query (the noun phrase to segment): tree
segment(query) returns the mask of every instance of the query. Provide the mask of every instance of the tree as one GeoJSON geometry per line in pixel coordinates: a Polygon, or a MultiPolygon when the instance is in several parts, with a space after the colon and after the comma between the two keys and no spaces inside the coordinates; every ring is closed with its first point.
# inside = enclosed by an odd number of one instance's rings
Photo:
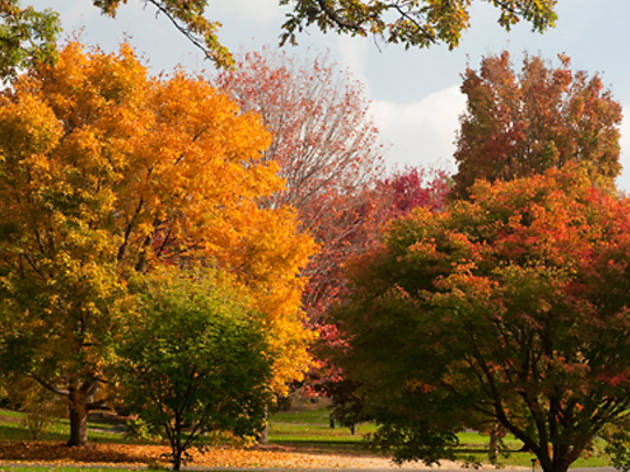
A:
{"type": "MultiPolygon", "coordinates": [[[[348,261],[376,247],[381,241],[383,227],[389,220],[403,216],[416,207],[424,207],[436,212],[443,207],[450,187],[445,173],[414,167],[406,167],[385,178],[378,178],[365,185],[361,192],[355,195],[342,195],[329,203],[329,207],[324,225],[309,227],[316,240],[323,231],[325,235],[332,234],[338,237],[336,241],[326,241],[311,265],[319,264],[310,274],[310,279],[305,292],[305,305],[316,307],[310,318],[321,323],[320,327],[323,331],[320,337],[327,344],[338,345],[338,331],[332,326],[327,326],[329,313],[332,307],[343,299],[346,294],[346,276],[343,267],[348,261]]],[[[308,215],[301,217],[308,221],[308,215]]]]}
{"type": "Polygon", "coordinates": [[[463,77],[462,91],[467,97],[467,110],[460,120],[461,124],[454,157],[458,163],[453,196],[466,197],[475,179],[482,178],[489,180],[515,178],[539,173],[551,167],[559,167],[571,160],[590,163],[592,176],[610,187],[621,168],[619,162],[619,128],[622,118],[622,109],[609,90],[605,90],[600,77],[596,74],[591,77],[584,71],[571,72],[569,57],[559,55],[560,65],[556,67],[537,56],[525,56],[520,74],[515,73],[508,52],[482,59],[480,72],[468,68],[463,77]]]}
{"type": "Polygon", "coordinates": [[[311,260],[305,272],[310,280],[302,297],[308,319],[316,326],[325,321],[330,306],[338,301],[343,286],[341,266],[348,257],[364,251],[378,232],[379,225],[417,205],[442,205],[437,199],[445,194],[446,187],[439,187],[445,180],[441,175],[426,186],[430,176],[418,169],[406,169],[387,179],[381,179],[384,172],[383,150],[378,141],[378,132],[368,114],[369,106],[362,85],[324,56],[308,59],[302,63],[284,53],[263,48],[260,52],[251,52],[238,57],[234,70],[221,70],[216,77],[217,85],[236,99],[242,109],[259,112],[273,136],[273,142],[264,155],[264,160],[277,162],[286,184],[284,191],[276,194],[268,201],[267,205],[290,204],[296,208],[302,225],[315,239],[320,246],[319,252],[311,260]]]}
{"type": "Polygon", "coordinates": [[[523,442],[537,457],[545,472],[564,472],[606,427],[627,423],[630,410],[630,383],[628,331],[630,327],[630,237],[630,200],[614,197],[591,182],[586,171],[571,165],[539,175],[507,181],[478,181],[471,190],[471,201],[454,201],[441,213],[416,208],[409,216],[390,223],[383,246],[356,262],[352,269],[352,294],[337,314],[338,324],[351,344],[341,362],[350,379],[359,382],[366,413],[379,422],[374,444],[402,460],[421,459],[428,463],[453,456],[457,432],[463,428],[486,428],[497,423],[523,442]]]}
{"type": "Polygon", "coordinates": [[[118,351],[121,358],[115,367],[114,377],[120,384],[124,403],[152,428],[159,431],[170,441],[173,469],[178,471],[187,458],[187,451],[192,445],[203,446],[196,442],[202,434],[213,430],[230,431],[240,436],[253,434],[262,428],[269,394],[272,358],[268,355],[260,316],[251,313],[245,290],[220,271],[200,268],[181,270],[168,267],[150,274],[135,287],[138,299],[137,316],[126,321],[124,340],[118,351]]]}
{"type": "Polygon", "coordinates": [[[347,349],[348,341],[344,335],[331,320],[330,311],[348,296],[348,282],[345,267],[350,261],[376,248],[382,241],[382,229],[390,220],[404,216],[416,207],[424,207],[431,211],[440,211],[444,206],[451,186],[445,172],[428,170],[416,167],[407,167],[395,172],[387,178],[377,180],[373,187],[368,187],[359,195],[351,199],[355,207],[340,214],[332,213],[340,218],[330,226],[337,228],[351,228],[344,242],[346,251],[338,258],[336,264],[328,266],[321,279],[310,280],[306,290],[319,289],[320,293],[330,293],[330,297],[318,299],[327,301],[326,309],[318,324],[319,337],[314,344],[312,350],[318,362],[309,374],[308,385],[312,390],[327,395],[332,401],[333,414],[342,424],[351,426],[365,419],[362,411],[362,402],[357,392],[360,383],[345,379],[343,368],[335,361],[335,357],[347,349]],[[343,218],[351,218],[352,225],[348,224],[343,218]]]}
{"type": "Polygon", "coordinates": [[[379,182],[380,191],[386,198],[386,205],[391,209],[387,219],[381,222],[381,226],[389,219],[397,218],[405,215],[415,208],[422,207],[434,211],[438,211],[444,208],[447,196],[451,189],[450,180],[445,171],[409,166],[395,172],[390,176],[379,182]]]}
{"type": "Polygon", "coordinates": [[[348,257],[363,252],[371,243],[379,224],[390,213],[389,197],[373,188],[383,170],[382,147],[377,143],[378,133],[368,115],[368,104],[361,85],[324,56],[300,62],[284,53],[264,48],[260,51],[248,53],[237,59],[235,69],[220,71],[216,79],[217,84],[237,101],[243,109],[258,112],[273,135],[273,142],[264,155],[263,160],[278,162],[280,175],[287,181],[284,191],[276,193],[265,203],[271,207],[288,203],[297,209],[300,223],[314,238],[320,249],[310,261],[304,272],[309,279],[301,297],[308,325],[319,333],[318,338],[311,350],[315,358],[305,382],[307,390],[337,398],[347,391],[341,373],[330,361],[326,351],[342,341],[328,319],[329,309],[343,294],[345,287],[342,265],[348,257]]]}
{"type": "Polygon", "coordinates": [[[626,419],[626,423],[608,429],[603,436],[607,442],[605,452],[611,456],[611,465],[615,468],[624,472],[630,471],[630,419],[626,419]]]}
{"type": "MultiPolygon", "coordinates": [[[[365,96],[363,85],[324,54],[299,61],[282,51],[274,51],[264,46],[260,51],[250,52],[238,57],[234,69],[220,70],[215,80],[217,87],[229,94],[237,101],[242,109],[260,113],[274,140],[264,154],[264,161],[276,161],[280,167],[280,175],[287,181],[283,192],[276,195],[269,205],[288,203],[301,210],[333,192],[355,194],[382,172],[382,146],[377,142],[378,132],[369,116],[369,102],[365,96]]],[[[305,225],[317,225],[318,214],[305,225]]],[[[328,208],[318,210],[324,213],[328,208]]]]}
{"type": "Polygon", "coordinates": [[[117,55],[94,50],[86,54],[80,45],[72,42],[61,51],[56,65],[33,68],[0,97],[0,266],[2,309],[1,367],[23,372],[69,400],[72,445],[87,441],[86,416],[89,409],[99,405],[99,387],[108,380],[102,374],[112,355],[128,305],[126,281],[136,272],[145,273],[163,264],[213,261],[248,287],[257,312],[263,313],[269,351],[277,354],[273,367],[272,388],[282,391],[288,382],[299,379],[309,364],[307,345],[313,336],[304,326],[299,304],[304,281],[299,275],[314,247],[311,238],[297,230],[294,212],[290,207],[262,208],[258,202],[283,189],[274,164],[261,161],[262,152],[269,144],[269,136],[255,113],[240,113],[236,104],[202,80],[177,72],[168,78],[151,78],[126,44],[117,55]]]}
{"type": "Polygon", "coordinates": [[[0,0],[0,79],[15,78],[18,71],[41,61],[46,62],[54,61],[57,53],[54,44],[56,36],[60,30],[58,15],[51,10],[35,11],[32,7],[20,8],[18,0],[0,0]]]}
{"type": "MultiPolygon", "coordinates": [[[[469,11],[472,0],[459,0],[454,2],[450,0],[401,0],[393,2],[381,0],[279,0],[282,5],[293,5],[294,9],[283,26],[282,42],[290,41],[295,44],[295,34],[313,23],[324,32],[331,30],[353,36],[366,36],[370,34],[387,42],[394,43],[402,43],[406,49],[413,47],[423,48],[442,42],[451,49],[458,46],[462,31],[469,27],[469,11]]],[[[556,16],[553,10],[557,0],[506,0],[487,0],[500,11],[499,24],[508,30],[522,19],[531,22],[533,30],[541,32],[554,24],[556,16]]]]}
{"type": "Polygon", "coordinates": [[[17,375],[13,375],[6,379],[6,404],[10,409],[22,411],[23,415],[21,422],[22,426],[29,431],[33,440],[41,440],[43,434],[47,433],[54,423],[54,419],[65,414],[67,407],[60,398],[37,382],[30,378],[17,375]]]}
{"type": "Polygon", "coordinates": [[[303,303],[310,321],[316,323],[324,316],[337,290],[333,275],[344,258],[355,250],[350,242],[353,233],[362,222],[362,216],[356,214],[364,200],[359,195],[373,183],[382,172],[383,161],[382,148],[377,141],[377,131],[368,115],[368,103],[361,85],[324,56],[308,59],[303,64],[281,52],[276,53],[264,47],[260,52],[247,53],[242,58],[238,58],[234,70],[221,70],[216,79],[218,86],[236,99],[242,109],[260,113],[266,125],[273,135],[273,140],[263,157],[264,161],[278,163],[280,176],[286,180],[285,190],[274,194],[266,203],[271,207],[288,203],[296,208],[302,225],[312,235],[320,246],[320,250],[307,267],[306,274],[310,281],[303,295],[303,303]]]}
{"type": "MultiPolygon", "coordinates": [[[[366,36],[370,33],[387,42],[402,43],[406,47],[426,47],[443,41],[450,49],[458,45],[461,34],[469,25],[470,0],[459,0],[455,2],[448,0],[404,0],[391,3],[380,0],[279,0],[279,5],[292,5],[292,10],[284,24],[281,43],[296,43],[296,33],[313,23],[324,32],[331,30],[345,34],[366,36]]],[[[204,14],[209,0],[143,0],[172,22],[175,28],[183,34],[210,59],[216,64],[222,66],[231,65],[233,60],[228,50],[219,40],[218,31],[221,25],[218,21],[208,20],[204,14]]],[[[531,22],[533,30],[541,32],[554,24],[556,16],[553,10],[557,0],[486,0],[500,10],[499,24],[508,30],[522,19],[531,22]]],[[[125,4],[128,0],[89,0],[105,14],[114,18],[121,4],[125,4]]],[[[32,16],[23,16],[7,20],[6,25],[16,24],[20,30],[31,28],[32,16]]],[[[47,33],[42,38],[49,52],[56,35],[47,33]]],[[[16,8],[18,0],[2,0],[10,8],[16,8]]],[[[41,18],[54,19],[49,13],[31,12],[41,18]]],[[[15,49],[11,48],[7,57],[14,55],[15,49]]],[[[58,26],[55,19],[51,25],[58,26]]]]}
{"type": "MultiPolygon", "coordinates": [[[[323,315],[319,319],[327,324],[330,309],[343,298],[346,292],[346,278],[343,267],[349,260],[370,250],[380,243],[383,227],[389,220],[403,216],[416,207],[424,207],[436,212],[444,206],[450,186],[445,172],[415,167],[408,167],[396,171],[386,178],[378,178],[366,184],[359,193],[337,196],[338,200],[330,202],[326,225],[309,228],[316,239],[322,229],[337,236],[335,243],[326,245],[314,261],[319,262],[319,271],[309,274],[311,278],[307,287],[307,306],[317,303],[323,315]]],[[[328,333],[336,332],[334,329],[328,333]]]]}

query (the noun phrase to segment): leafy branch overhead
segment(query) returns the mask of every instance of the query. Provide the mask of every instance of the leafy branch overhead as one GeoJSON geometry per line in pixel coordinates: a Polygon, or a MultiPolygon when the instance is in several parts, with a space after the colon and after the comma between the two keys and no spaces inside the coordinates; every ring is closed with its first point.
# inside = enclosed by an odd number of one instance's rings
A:
{"type": "MultiPolygon", "coordinates": [[[[469,11],[473,0],[400,0],[394,1],[372,0],[279,0],[279,6],[289,5],[291,9],[282,28],[281,45],[286,43],[297,44],[296,34],[313,24],[324,32],[331,30],[337,33],[364,36],[371,34],[387,42],[404,44],[405,48],[416,47],[423,48],[440,42],[452,49],[458,46],[462,31],[469,27],[469,11]]],[[[232,65],[233,61],[228,49],[219,41],[218,34],[221,22],[208,20],[204,15],[209,0],[144,0],[170,19],[177,28],[219,66],[232,65]]],[[[556,17],[554,10],[557,0],[486,0],[500,10],[499,24],[508,30],[522,19],[531,22],[533,30],[541,32],[554,24],[556,17]]],[[[94,0],[94,4],[102,9],[104,13],[114,16],[121,0],[94,0]]]]}
{"type": "MultiPolygon", "coordinates": [[[[313,25],[325,32],[331,30],[337,33],[364,36],[371,34],[386,42],[403,44],[405,48],[416,47],[422,48],[441,43],[452,49],[458,46],[462,33],[469,25],[472,0],[399,0],[393,1],[369,0],[279,0],[279,6],[291,6],[281,32],[281,44],[297,42],[296,34],[313,25]]],[[[0,76],[13,77],[18,69],[30,66],[36,60],[54,60],[54,44],[60,29],[58,15],[51,10],[35,11],[32,7],[21,9],[18,0],[0,0],[0,76]]],[[[219,38],[220,22],[208,18],[212,12],[207,12],[208,0],[144,0],[145,4],[155,8],[156,15],[165,15],[176,28],[218,66],[231,66],[234,59],[219,38]]],[[[486,0],[499,10],[499,24],[508,30],[521,20],[530,21],[533,30],[541,32],[554,24],[556,17],[554,8],[558,0],[486,0]]],[[[121,4],[126,4],[128,0],[90,0],[104,14],[115,17],[121,4]]]]}
{"type": "MultiPolygon", "coordinates": [[[[293,11],[287,15],[287,20],[283,25],[282,44],[288,41],[293,44],[296,42],[296,33],[313,24],[323,31],[333,30],[338,33],[363,36],[371,34],[387,42],[403,44],[406,49],[412,47],[424,48],[434,44],[443,43],[452,49],[458,46],[462,31],[470,25],[470,8],[473,0],[398,0],[394,1],[372,0],[280,0],[280,5],[293,5],[293,11]]],[[[500,10],[499,24],[508,30],[522,19],[530,22],[534,31],[542,32],[548,27],[553,26],[556,19],[554,8],[558,0],[485,0],[500,10]]]]}
{"type": "MultiPolygon", "coordinates": [[[[206,57],[219,66],[231,65],[233,61],[232,57],[227,48],[218,39],[218,31],[221,26],[221,22],[209,20],[203,15],[209,0],[144,0],[145,5],[150,5],[156,8],[157,12],[166,16],[179,31],[183,34],[198,48],[202,50],[206,57]]],[[[93,0],[94,5],[100,8],[104,14],[114,17],[121,3],[127,3],[127,0],[93,0]]]]}

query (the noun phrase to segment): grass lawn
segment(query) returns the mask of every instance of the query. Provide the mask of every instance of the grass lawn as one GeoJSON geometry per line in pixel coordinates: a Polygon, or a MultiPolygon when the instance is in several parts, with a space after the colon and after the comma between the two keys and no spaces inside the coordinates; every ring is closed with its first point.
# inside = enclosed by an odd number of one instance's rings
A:
{"type": "MultiPolygon", "coordinates": [[[[27,441],[32,439],[32,435],[22,422],[25,415],[22,413],[4,409],[0,409],[0,440],[8,440],[27,441]]],[[[92,420],[88,421],[89,435],[90,439],[99,442],[116,442],[122,440],[122,434],[111,431],[112,425],[109,423],[92,420]]],[[[41,436],[41,440],[60,441],[64,441],[68,439],[69,431],[69,420],[65,418],[56,418],[41,436]]]]}
{"type": "MultiPolygon", "coordinates": [[[[363,435],[377,430],[373,424],[362,424],[357,426],[355,435],[351,435],[349,429],[342,427],[330,428],[328,410],[325,406],[307,405],[298,410],[279,412],[271,415],[269,441],[271,445],[286,446],[296,451],[351,454],[361,455],[370,454],[362,442],[363,435]]],[[[473,432],[459,434],[460,444],[458,458],[462,461],[488,463],[488,436],[473,432]]],[[[0,409],[0,440],[10,440],[27,441],[31,439],[30,433],[21,422],[23,415],[17,412],[0,409]]],[[[112,422],[91,419],[88,423],[90,441],[106,443],[130,443],[118,429],[112,427],[112,422]]],[[[511,453],[508,458],[500,458],[503,465],[531,467],[533,455],[523,452],[517,452],[522,443],[509,435],[503,440],[511,453]]],[[[609,459],[603,452],[603,442],[596,442],[595,452],[589,457],[574,462],[573,467],[588,467],[609,466],[609,459]]],[[[43,440],[65,441],[69,433],[68,419],[57,419],[49,430],[41,436],[43,440]]],[[[31,472],[50,470],[47,468],[27,468],[31,472]]],[[[79,468],[56,468],[55,470],[77,471],[79,468]]],[[[88,469],[92,472],[97,472],[101,469],[88,469]]]]}
{"type": "MultiPolygon", "coordinates": [[[[367,433],[374,432],[377,428],[372,424],[362,424],[358,426],[355,436],[351,435],[348,428],[338,427],[334,429],[329,428],[328,410],[325,406],[302,411],[280,412],[271,416],[270,442],[278,444],[299,445],[315,450],[333,450],[338,451],[347,450],[357,453],[368,453],[362,442],[362,436],[367,433]]],[[[459,434],[460,446],[457,456],[459,460],[474,463],[489,463],[488,454],[489,436],[474,432],[464,432],[459,434]]],[[[522,447],[522,443],[511,435],[507,435],[503,440],[510,453],[509,458],[500,458],[500,463],[507,466],[516,466],[531,467],[534,455],[526,452],[517,452],[522,447]]],[[[580,458],[571,467],[593,467],[610,466],[609,457],[603,452],[604,444],[601,440],[596,442],[594,453],[586,458],[580,458]]]]}
{"type": "MultiPolygon", "coordinates": [[[[488,463],[488,458],[487,447],[488,443],[487,438],[480,437],[480,439],[485,439],[485,442],[480,442],[474,445],[466,444],[463,443],[460,448],[462,450],[457,455],[458,460],[473,463],[488,463]]],[[[603,452],[604,442],[600,440],[596,442],[593,454],[588,457],[579,459],[572,464],[571,467],[603,467],[610,466],[610,458],[603,452]]],[[[520,452],[515,448],[510,448],[511,452],[508,458],[501,457],[499,462],[504,465],[528,467],[532,467],[532,459],[536,459],[533,454],[525,452],[520,452]]],[[[540,470],[540,465],[536,461],[536,468],[540,470]]]]}
{"type": "Polygon", "coordinates": [[[328,444],[332,447],[336,445],[342,447],[346,446],[357,447],[361,445],[364,435],[377,429],[371,424],[362,424],[357,426],[354,435],[350,434],[350,429],[338,426],[334,429],[330,428],[328,408],[321,407],[310,410],[282,412],[271,415],[270,422],[270,442],[276,444],[328,444]]]}

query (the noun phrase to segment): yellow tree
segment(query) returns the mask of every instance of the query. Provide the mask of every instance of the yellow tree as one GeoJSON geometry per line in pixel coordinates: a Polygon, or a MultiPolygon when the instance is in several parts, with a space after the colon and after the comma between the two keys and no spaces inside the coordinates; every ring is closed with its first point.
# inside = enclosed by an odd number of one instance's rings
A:
{"type": "Polygon", "coordinates": [[[151,78],[126,44],[117,55],[95,50],[86,53],[79,43],[70,43],[60,53],[56,66],[39,66],[17,80],[13,88],[0,97],[0,290],[3,331],[0,341],[4,368],[23,371],[68,400],[71,428],[70,444],[81,444],[87,441],[86,418],[89,409],[98,405],[99,385],[107,380],[101,376],[116,340],[118,322],[125,312],[125,283],[134,271],[147,272],[158,265],[195,260],[209,261],[230,272],[251,291],[256,309],[264,314],[264,323],[275,357],[273,388],[280,390],[289,381],[299,378],[308,363],[306,347],[311,336],[303,327],[299,301],[303,283],[298,274],[315,248],[310,236],[298,232],[293,210],[287,207],[263,208],[258,202],[283,188],[275,164],[260,159],[271,138],[256,114],[241,114],[236,104],[202,80],[177,71],[170,77],[151,78]]]}

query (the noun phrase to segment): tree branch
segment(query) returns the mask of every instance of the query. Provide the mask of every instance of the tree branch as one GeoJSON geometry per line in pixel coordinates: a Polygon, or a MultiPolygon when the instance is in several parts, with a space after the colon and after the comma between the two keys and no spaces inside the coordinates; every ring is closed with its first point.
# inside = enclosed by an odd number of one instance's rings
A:
{"type": "Polygon", "coordinates": [[[69,390],[59,388],[34,374],[29,374],[30,377],[36,381],[42,386],[48,390],[58,395],[69,397],[70,393],[69,390]]]}

